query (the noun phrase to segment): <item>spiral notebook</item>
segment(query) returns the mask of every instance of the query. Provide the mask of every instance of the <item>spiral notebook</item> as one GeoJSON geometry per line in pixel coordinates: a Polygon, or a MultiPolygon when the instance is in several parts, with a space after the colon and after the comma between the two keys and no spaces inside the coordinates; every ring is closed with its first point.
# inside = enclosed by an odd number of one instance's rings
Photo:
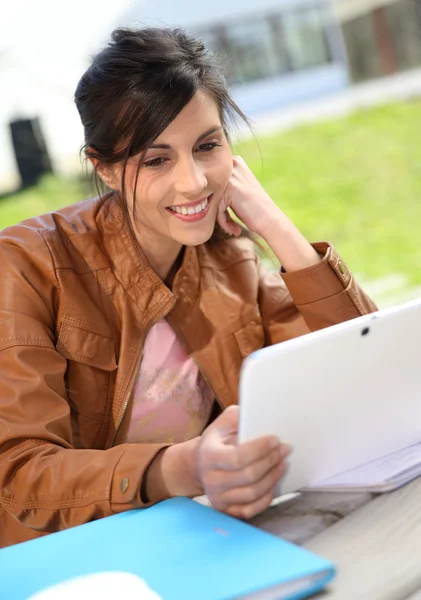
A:
{"type": "MultiPolygon", "coordinates": [[[[77,599],[104,597],[99,586],[94,587],[100,573],[111,581],[111,574],[124,574],[142,580],[150,595],[129,594],[124,597],[142,599],[151,597],[164,600],[260,600],[304,598],[321,589],[333,578],[335,570],[331,562],[304,549],[265,532],[245,522],[232,518],[187,498],[174,498],[145,509],[133,510],[0,550],[0,570],[1,598],[9,600],[27,600],[35,595],[38,600],[45,598],[61,600],[70,596],[65,591],[66,582],[70,586],[82,577],[90,577],[84,592],[83,585],[78,587],[77,599]]],[[[108,592],[104,598],[119,597],[108,592]]]]}

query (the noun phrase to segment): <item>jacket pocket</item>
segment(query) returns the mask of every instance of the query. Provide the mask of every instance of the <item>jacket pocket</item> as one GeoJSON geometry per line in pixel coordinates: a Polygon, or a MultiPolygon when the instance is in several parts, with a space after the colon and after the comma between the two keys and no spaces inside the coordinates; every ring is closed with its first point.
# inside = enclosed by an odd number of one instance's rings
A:
{"type": "Polygon", "coordinates": [[[243,359],[253,352],[265,346],[265,339],[264,332],[261,320],[259,317],[255,317],[243,326],[233,332],[238,348],[243,359]]]}
{"type": "Polygon", "coordinates": [[[75,445],[88,448],[94,448],[102,429],[112,397],[113,387],[117,366],[114,341],[112,339],[63,321],[55,348],[67,359],[66,383],[67,397],[71,409],[72,425],[75,445]]]}
{"type": "Polygon", "coordinates": [[[63,321],[60,331],[56,348],[64,357],[70,360],[82,363],[95,368],[107,371],[112,371],[116,369],[117,365],[115,357],[115,346],[113,340],[106,337],[67,323],[63,321]]]}

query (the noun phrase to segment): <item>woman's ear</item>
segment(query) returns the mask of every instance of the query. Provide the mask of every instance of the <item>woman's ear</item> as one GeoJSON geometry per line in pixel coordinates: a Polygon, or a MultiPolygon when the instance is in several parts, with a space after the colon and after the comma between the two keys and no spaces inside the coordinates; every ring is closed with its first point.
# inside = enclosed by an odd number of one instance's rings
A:
{"type": "Polygon", "coordinates": [[[100,161],[94,157],[90,156],[88,157],[94,169],[105,184],[109,188],[117,192],[119,188],[120,179],[118,175],[116,165],[112,164],[106,164],[100,161]]]}

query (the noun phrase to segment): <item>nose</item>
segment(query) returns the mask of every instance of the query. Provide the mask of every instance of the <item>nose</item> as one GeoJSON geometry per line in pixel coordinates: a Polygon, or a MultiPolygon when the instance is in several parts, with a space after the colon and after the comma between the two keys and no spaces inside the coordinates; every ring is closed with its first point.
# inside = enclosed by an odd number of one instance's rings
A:
{"type": "Polygon", "coordinates": [[[189,157],[178,162],[175,172],[175,180],[174,184],[175,190],[178,194],[191,198],[192,200],[197,199],[207,186],[207,179],[203,168],[194,159],[194,157],[189,157]]]}

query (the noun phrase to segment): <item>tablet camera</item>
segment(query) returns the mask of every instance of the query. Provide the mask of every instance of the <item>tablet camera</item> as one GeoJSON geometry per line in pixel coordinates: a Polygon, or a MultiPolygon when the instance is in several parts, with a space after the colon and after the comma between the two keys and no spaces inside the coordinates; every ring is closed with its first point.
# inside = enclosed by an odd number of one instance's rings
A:
{"type": "Polygon", "coordinates": [[[365,336],[369,334],[370,330],[370,328],[368,327],[366,327],[362,329],[361,334],[363,336],[365,336]]]}

